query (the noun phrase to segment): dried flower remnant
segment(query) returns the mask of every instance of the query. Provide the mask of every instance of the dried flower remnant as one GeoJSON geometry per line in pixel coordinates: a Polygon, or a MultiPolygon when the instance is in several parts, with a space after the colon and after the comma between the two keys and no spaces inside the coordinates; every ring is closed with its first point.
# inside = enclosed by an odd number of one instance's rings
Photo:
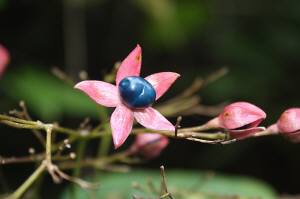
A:
{"type": "Polygon", "coordinates": [[[89,80],[80,82],[74,87],[84,92],[98,104],[108,107],[117,107],[112,114],[110,120],[115,148],[119,147],[124,143],[132,129],[134,117],[137,122],[147,128],[157,130],[167,130],[174,131],[174,126],[163,116],[156,110],[151,107],[155,100],[159,99],[170,87],[180,75],[173,72],[162,72],[153,74],[145,78],[140,78],[140,74],[142,55],[142,48],[138,45],[122,62],[117,72],[116,79],[116,86],[102,81],[97,81],[89,80]]]}
{"type": "Polygon", "coordinates": [[[131,147],[131,151],[134,153],[138,153],[142,154],[145,158],[150,159],[157,157],[162,151],[162,150],[166,148],[169,142],[168,138],[159,134],[147,133],[143,134],[141,134],[137,135],[135,141],[131,147]]]}

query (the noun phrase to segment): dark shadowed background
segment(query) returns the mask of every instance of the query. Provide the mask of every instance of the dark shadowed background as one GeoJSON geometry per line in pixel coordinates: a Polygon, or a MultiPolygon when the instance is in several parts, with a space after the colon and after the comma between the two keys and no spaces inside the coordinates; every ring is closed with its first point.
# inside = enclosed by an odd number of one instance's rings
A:
{"type": "MultiPolygon", "coordinates": [[[[55,91],[52,86],[53,77],[50,72],[53,66],[59,67],[74,78],[78,78],[79,71],[84,70],[88,72],[90,79],[101,79],[103,75],[111,70],[115,62],[122,59],[139,43],[143,49],[143,75],[161,71],[175,71],[181,74],[181,78],[162,100],[167,99],[189,87],[195,77],[207,75],[224,66],[228,67],[230,71],[226,76],[211,84],[199,92],[204,104],[212,105],[220,103],[241,100],[252,102],[266,111],[269,116],[263,125],[268,125],[276,121],[281,112],[288,107],[300,106],[299,80],[300,72],[300,1],[294,0],[287,1],[233,0],[187,0],[183,1],[177,0],[65,0],[61,1],[7,0],[0,0],[0,42],[8,48],[11,54],[11,63],[0,83],[0,112],[6,112],[18,106],[19,100],[25,100],[34,118],[46,121],[59,121],[66,126],[76,127],[82,117],[91,116],[92,113],[74,99],[69,100],[67,104],[54,95],[55,91]]],[[[157,168],[162,164],[169,168],[182,168],[200,170],[213,170],[227,173],[248,175],[262,179],[274,186],[279,193],[299,194],[300,145],[291,143],[282,137],[265,137],[267,138],[252,139],[225,146],[207,145],[179,140],[172,140],[170,145],[160,157],[141,166],[157,168]]],[[[27,154],[29,147],[34,147],[37,151],[42,149],[33,136],[0,125],[0,155],[15,156],[27,154]]],[[[1,190],[16,188],[30,173],[34,164],[0,166],[2,183],[1,190]]],[[[192,116],[183,119],[183,125],[197,125],[209,119],[205,117],[192,116]]],[[[48,180],[48,185],[43,191],[60,190],[60,186],[54,185],[48,180]]],[[[94,147],[92,143],[89,149],[92,153],[94,147]]]]}

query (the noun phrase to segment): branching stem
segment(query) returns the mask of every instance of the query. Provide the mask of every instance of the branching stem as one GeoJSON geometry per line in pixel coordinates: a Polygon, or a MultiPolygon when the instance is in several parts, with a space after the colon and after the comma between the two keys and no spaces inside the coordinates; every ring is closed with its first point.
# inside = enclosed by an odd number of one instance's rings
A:
{"type": "Polygon", "coordinates": [[[9,196],[8,197],[7,199],[17,199],[21,197],[26,191],[39,177],[46,169],[47,168],[47,164],[44,162],[42,162],[42,163],[31,175],[18,189],[9,196]]]}

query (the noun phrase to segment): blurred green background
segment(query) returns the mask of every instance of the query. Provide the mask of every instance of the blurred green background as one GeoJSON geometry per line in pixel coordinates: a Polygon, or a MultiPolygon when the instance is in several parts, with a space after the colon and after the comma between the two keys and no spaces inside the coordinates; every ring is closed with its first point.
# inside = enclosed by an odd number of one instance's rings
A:
{"type": "MultiPolygon", "coordinates": [[[[79,71],[86,70],[90,79],[101,79],[105,73],[109,72],[115,62],[122,59],[139,43],[143,49],[143,76],[160,71],[176,71],[183,76],[162,100],[169,98],[188,87],[194,78],[206,75],[224,66],[229,67],[229,74],[199,92],[205,104],[213,105],[217,103],[244,100],[257,104],[267,112],[268,118],[263,125],[272,124],[285,108],[300,106],[299,80],[300,70],[300,1],[294,0],[285,1],[233,0],[128,0],[65,0],[61,1],[9,0],[0,0],[0,40],[11,52],[11,63],[4,78],[0,80],[0,112],[6,112],[18,106],[19,100],[25,100],[34,118],[46,121],[59,121],[63,124],[76,127],[82,117],[95,116],[95,105],[78,92],[74,92],[70,86],[63,84],[50,73],[52,67],[57,66],[77,80],[79,71]]],[[[281,193],[300,194],[299,184],[300,146],[280,137],[270,137],[248,140],[225,146],[212,146],[178,140],[174,140],[160,157],[142,166],[156,168],[163,164],[170,168],[182,168],[198,170],[214,170],[228,173],[249,175],[267,181],[281,193]]],[[[41,149],[34,137],[0,125],[0,155],[15,156],[27,154],[28,148],[34,146],[37,150],[41,149]]],[[[32,165],[11,165],[0,168],[10,186],[15,187],[23,181],[32,169],[32,165]]],[[[183,125],[194,125],[207,121],[206,117],[192,116],[183,119],[183,125]]],[[[60,186],[49,184],[49,189],[58,189],[60,186]]]]}

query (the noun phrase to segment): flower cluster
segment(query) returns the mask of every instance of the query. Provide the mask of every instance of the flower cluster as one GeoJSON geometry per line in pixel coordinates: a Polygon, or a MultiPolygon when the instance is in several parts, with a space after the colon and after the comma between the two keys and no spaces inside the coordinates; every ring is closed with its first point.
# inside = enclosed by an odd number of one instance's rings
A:
{"type": "MultiPolygon", "coordinates": [[[[112,131],[113,141],[116,148],[120,147],[125,141],[129,135],[132,129],[134,119],[143,126],[150,129],[159,130],[175,131],[175,127],[163,116],[150,106],[165,93],[180,75],[173,72],[164,72],[156,73],[145,78],[140,77],[142,50],[138,44],[137,46],[122,62],[116,74],[116,85],[100,81],[90,80],[80,82],[74,86],[85,93],[98,104],[108,107],[116,107],[111,116],[110,122],[112,131]]],[[[276,134],[281,133],[289,137],[294,141],[300,142],[300,108],[295,108],[289,109],[282,114],[277,123],[267,128],[258,125],[266,118],[266,113],[258,107],[248,102],[236,102],[226,106],[219,115],[200,127],[201,130],[220,129],[228,134],[231,139],[238,140],[247,138],[262,133],[276,134]]],[[[147,158],[152,158],[158,155],[168,144],[168,138],[158,134],[149,134],[138,135],[130,150],[143,154],[147,158]]]]}

